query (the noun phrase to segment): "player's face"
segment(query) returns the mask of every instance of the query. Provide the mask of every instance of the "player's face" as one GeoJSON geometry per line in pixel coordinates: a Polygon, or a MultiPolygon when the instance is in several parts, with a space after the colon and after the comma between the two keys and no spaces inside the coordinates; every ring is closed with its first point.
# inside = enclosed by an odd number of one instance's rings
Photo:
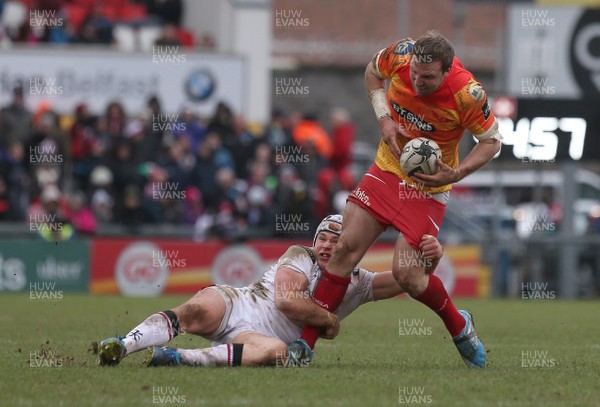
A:
{"type": "Polygon", "coordinates": [[[333,252],[335,246],[339,240],[339,236],[331,232],[323,231],[317,237],[315,244],[314,250],[317,257],[318,264],[322,269],[326,268],[329,261],[333,252]]]}
{"type": "Polygon", "coordinates": [[[428,96],[437,90],[441,85],[450,71],[443,72],[441,66],[441,61],[436,61],[429,63],[420,63],[416,58],[412,58],[410,64],[410,79],[415,93],[420,96],[428,96]]]}

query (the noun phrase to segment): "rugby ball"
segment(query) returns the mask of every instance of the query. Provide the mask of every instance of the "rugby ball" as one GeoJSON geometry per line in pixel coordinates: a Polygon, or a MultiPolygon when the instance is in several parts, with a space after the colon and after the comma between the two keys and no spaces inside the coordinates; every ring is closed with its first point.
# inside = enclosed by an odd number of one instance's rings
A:
{"type": "Polygon", "coordinates": [[[423,137],[419,137],[411,140],[406,144],[402,151],[400,158],[400,163],[402,170],[406,175],[411,176],[416,173],[433,174],[436,172],[437,168],[436,160],[442,158],[441,151],[437,143],[434,141],[423,137]]]}

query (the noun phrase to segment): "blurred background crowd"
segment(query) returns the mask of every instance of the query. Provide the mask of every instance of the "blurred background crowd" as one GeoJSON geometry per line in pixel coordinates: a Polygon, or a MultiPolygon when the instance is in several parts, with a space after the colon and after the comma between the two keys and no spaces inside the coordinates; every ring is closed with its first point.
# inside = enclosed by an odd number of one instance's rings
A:
{"type": "Polygon", "coordinates": [[[30,0],[11,1],[0,0],[0,14],[2,15],[0,27],[0,43],[6,45],[13,42],[30,44],[47,43],[55,45],[66,44],[90,45],[91,44],[116,45],[123,50],[143,50],[154,45],[177,45],[210,49],[215,47],[214,37],[207,33],[196,35],[182,25],[184,6],[182,0],[30,0]],[[42,19],[55,19],[57,24],[35,24],[36,18],[40,23],[42,19]],[[35,14],[30,14],[30,10],[35,10],[35,14]]]}
{"type": "MultiPolygon", "coordinates": [[[[338,210],[356,181],[350,169],[354,128],[347,110],[338,107],[320,114],[274,109],[270,122],[260,126],[247,126],[242,115],[220,102],[211,117],[199,117],[191,104],[174,115],[164,114],[159,95],[148,98],[146,112],[134,115],[127,112],[119,99],[109,103],[102,114],[93,114],[83,100],[72,113],[56,112],[50,101],[41,103],[33,110],[27,107],[28,84],[19,83],[12,90],[12,101],[0,110],[0,220],[66,223],[70,227],[63,238],[69,238],[72,233],[93,234],[104,225],[116,224],[134,227],[144,224],[192,224],[197,240],[209,237],[234,238],[243,235],[248,228],[268,230],[272,234],[306,234],[315,221],[333,210],[338,210]],[[291,216],[307,228],[278,230],[276,214],[291,216]]],[[[5,47],[11,44],[101,44],[127,51],[150,51],[154,45],[175,45],[197,50],[214,50],[215,40],[210,33],[191,32],[182,25],[184,6],[182,0],[40,0],[10,1],[0,0],[0,41],[5,47]]]]}
{"type": "MultiPolygon", "coordinates": [[[[314,222],[334,210],[340,210],[347,194],[356,182],[351,170],[354,127],[346,110],[337,107],[324,116],[324,124],[315,114],[294,112],[290,115],[276,109],[269,124],[260,129],[249,129],[243,118],[224,103],[220,103],[211,117],[201,118],[188,106],[176,115],[164,114],[158,97],[149,98],[146,113],[131,118],[118,101],[110,103],[102,115],[91,115],[85,103],[79,104],[72,115],[58,115],[49,104],[41,104],[35,112],[25,107],[23,87],[18,86],[13,89],[13,101],[0,110],[0,220],[29,221],[37,213],[55,213],[59,219],[72,225],[75,232],[92,234],[102,224],[116,223],[134,227],[141,224],[164,223],[194,225],[198,239],[213,235],[232,239],[251,227],[267,228],[277,235],[276,214],[285,214],[312,227],[314,222]]],[[[308,230],[290,230],[280,231],[288,235],[308,230]]]]}

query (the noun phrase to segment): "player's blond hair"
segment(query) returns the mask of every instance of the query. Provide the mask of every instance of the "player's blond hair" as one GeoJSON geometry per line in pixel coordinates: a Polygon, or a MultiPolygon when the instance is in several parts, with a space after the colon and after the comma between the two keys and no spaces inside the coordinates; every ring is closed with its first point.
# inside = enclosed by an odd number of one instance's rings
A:
{"type": "Polygon", "coordinates": [[[425,61],[429,63],[437,61],[441,62],[443,73],[451,67],[455,52],[453,47],[449,40],[442,35],[438,30],[429,30],[422,36],[417,39],[412,49],[412,56],[417,58],[421,61],[425,61]]]}

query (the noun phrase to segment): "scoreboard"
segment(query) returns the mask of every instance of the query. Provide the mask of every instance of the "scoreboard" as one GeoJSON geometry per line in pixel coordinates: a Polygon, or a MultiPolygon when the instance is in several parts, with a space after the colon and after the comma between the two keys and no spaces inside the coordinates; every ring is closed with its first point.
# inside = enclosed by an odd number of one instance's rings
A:
{"type": "Polygon", "coordinates": [[[522,98],[517,100],[516,115],[512,118],[506,117],[498,118],[500,125],[500,132],[504,138],[502,149],[498,158],[503,159],[516,159],[524,161],[539,162],[559,160],[600,160],[600,109],[597,99],[585,100],[541,99],[522,98]]]}

